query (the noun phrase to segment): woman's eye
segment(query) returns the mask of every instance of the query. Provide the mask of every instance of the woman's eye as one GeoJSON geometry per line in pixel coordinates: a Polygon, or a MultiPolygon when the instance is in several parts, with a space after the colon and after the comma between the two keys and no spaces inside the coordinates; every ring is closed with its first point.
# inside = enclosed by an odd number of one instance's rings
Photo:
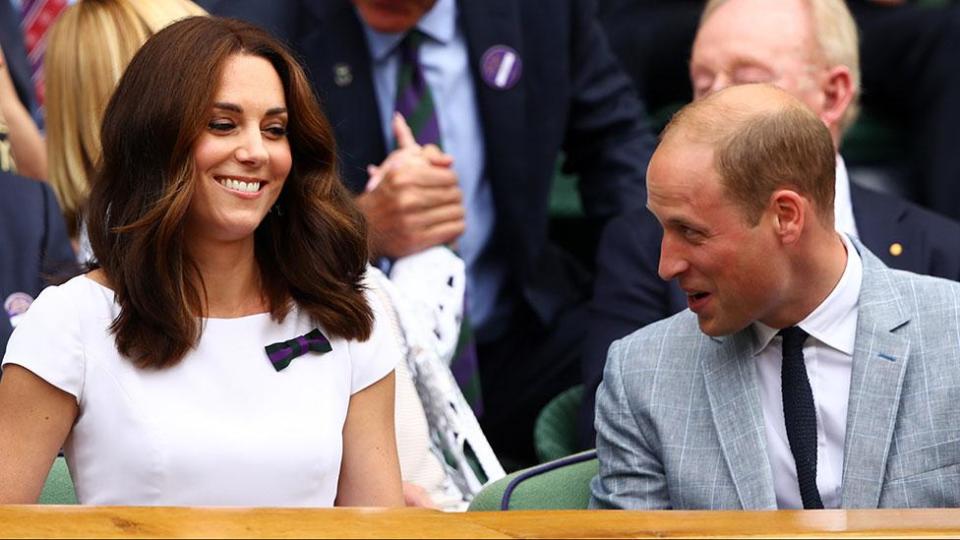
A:
{"type": "Polygon", "coordinates": [[[208,129],[213,131],[224,132],[228,132],[234,128],[234,123],[226,121],[219,120],[221,121],[214,120],[216,121],[211,121],[208,125],[208,129]]]}
{"type": "Polygon", "coordinates": [[[277,125],[279,126],[270,126],[264,129],[267,134],[273,138],[279,139],[287,135],[287,128],[284,126],[277,125]]]}

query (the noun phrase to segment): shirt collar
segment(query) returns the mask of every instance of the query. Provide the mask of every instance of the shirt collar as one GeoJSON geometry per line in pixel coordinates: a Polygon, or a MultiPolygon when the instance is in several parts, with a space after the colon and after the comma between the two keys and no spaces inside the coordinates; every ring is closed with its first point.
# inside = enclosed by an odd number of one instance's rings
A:
{"type": "MultiPolygon", "coordinates": [[[[415,27],[435,41],[445,44],[453,40],[455,36],[456,28],[457,9],[455,0],[437,0],[433,6],[418,22],[415,27]]],[[[376,62],[382,62],[392,53],[406,34],[406,32],[388,33],[379,32],[369,27],[358,14],[365,33],[372,58],[376,62]]]]}
{"type": "Polygon", "coordinates": [[[835,227],[838,232],[855,237],[859,237],[857,229],[855,217],[853,211],[850,186],[850,181],[847,169],[844,160],[838,153],[836,157],[835,178],[835,202],[834,206],[835,220],[835,227]]]}
{"type": "MultiPolygon", "coordinates": [[[[840,234],[847,253],[847,262],[840,280],[825,300],[797,325],[820,342],[851,357],[854,349],[858,316],[859,295],[861,287],[863,270],[861,257],[846,234],[840,234]]],[[[779,331],[756,320],[752,325],[754,337],[754,356],[763,351],[779,331]]]]}

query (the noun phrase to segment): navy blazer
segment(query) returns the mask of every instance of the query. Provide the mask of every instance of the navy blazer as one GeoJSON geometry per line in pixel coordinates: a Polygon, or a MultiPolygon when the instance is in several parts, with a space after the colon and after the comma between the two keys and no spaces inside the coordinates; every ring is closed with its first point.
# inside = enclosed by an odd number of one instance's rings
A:
{"type": "Polygon", "coordinates": [[[27,110],[32,112],[36,107],[29,63],[27,57],[23,34],[19,24],[21,19],[9,0],[0,0],[0,44],[2,48],[6,63],[18,95],[27,110]]]}
{"type": "MultiPolygon", "coordinates": [[[[559,312],[590,297],[589,277],[577,270],[570,257],[550,245],[547,236],[549,194],[559,153],[566,154],[565,168],[580,175],[579,187],[586,212],[597,227],[608,218],[645,203],[645,168],[656,142],[643,119],[643,110],[626,76],[620,70],[594,17],[590,0],[462,0],[458,2],[460,26],[466,38],[486,148],[485,176],[491,183],[496,210],[495,227],[489,255],[509,264],[508,293],[514,303],[522,298],[547,325],[559,312]],[[483,53],[498,44],[515,48],[522,61],[522,74],[517,85],[506,91],[485,84],[478,70],[483,53]]],[[[272,30],[304,57],[308,73],[334,126],[345,185],[358,194],[367,181],[366,165],[380,163],[387,154],[377,105],[367,44],[360,20],[349,0],[263,2],[259,0],[206,1],[207,8],[218,14],[240,17],[272,30]],[[335,84],[334,66],[348,66],[353,79],[342,87],[335,84]]]]}
{"type": "MultiPolygon", "coordinates": [[[[644,209],[625,214],[610,222],[598,249],[598,273],[590,309],[589,325],[582,358],[582,376],[586,387],[580,415],[580,444],[585,448],[594,446],[594,410],[596,390],[601,380],[610,344],[644,326],[687,309],[687,298],[674,279],[667,283],[659,278],[658,270],[662,232],[653,214],[644,209]]],[[[960,224],[902,199],[866,189],[851,181],[851,195],[854,217],[861,242],[889,267],[953,280],[960,281],[960,224]],[[900,248],[895,256],[890,250],[893,244],[899,244],[900,248]]]]}
{"type": "MultiPolygon", "coordinates": [[[[70,244],[62,214],[52,191],[46,183],[0,171],[0,231],[0,301],[5,303],[12,294],[23,293],[34,299],[50,280],[57,280],[72,276],[77,270],[75,255],[70,244]]],[[[0,358],[3,353],[12,330],[9,315],[5,308],[0,320],[0,358]]]]}

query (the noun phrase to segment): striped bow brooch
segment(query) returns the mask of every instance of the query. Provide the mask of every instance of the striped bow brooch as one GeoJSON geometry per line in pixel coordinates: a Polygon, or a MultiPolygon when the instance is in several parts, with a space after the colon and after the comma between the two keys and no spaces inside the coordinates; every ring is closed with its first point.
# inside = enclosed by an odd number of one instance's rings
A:
{"type": "Polygon", "coordinates": [[[267,355],[274,368],[279,372],[287,367],[293,359],[307,353],[309,351],[321,353],[330,352],[332,349],[330,341],[316,328],[306,334],[289,340],[268,345],[265,349],[267,355]]]}

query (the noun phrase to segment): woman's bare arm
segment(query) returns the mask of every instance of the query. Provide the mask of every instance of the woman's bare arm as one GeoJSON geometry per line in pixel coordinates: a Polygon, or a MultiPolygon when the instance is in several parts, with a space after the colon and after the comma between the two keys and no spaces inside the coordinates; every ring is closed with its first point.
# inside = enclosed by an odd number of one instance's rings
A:
{"type": "Polygon", "coordinates": [[[341,506],[399,507],[404,505],[396,443],[394,423],[395,375],[391,372],[388,376],[362,390],[351,397],[343,432],[343,452],[336,505],[341,506]]]}
{"type": "Polygon", "coordinates": [[[78,413],[77,403],[73,396],[54,387],[30,371],[18,365],[8,364],[3,370],[3,375],[0,379],[0,504],[36,503],[51,466],[72,427],[78,413]]]}

